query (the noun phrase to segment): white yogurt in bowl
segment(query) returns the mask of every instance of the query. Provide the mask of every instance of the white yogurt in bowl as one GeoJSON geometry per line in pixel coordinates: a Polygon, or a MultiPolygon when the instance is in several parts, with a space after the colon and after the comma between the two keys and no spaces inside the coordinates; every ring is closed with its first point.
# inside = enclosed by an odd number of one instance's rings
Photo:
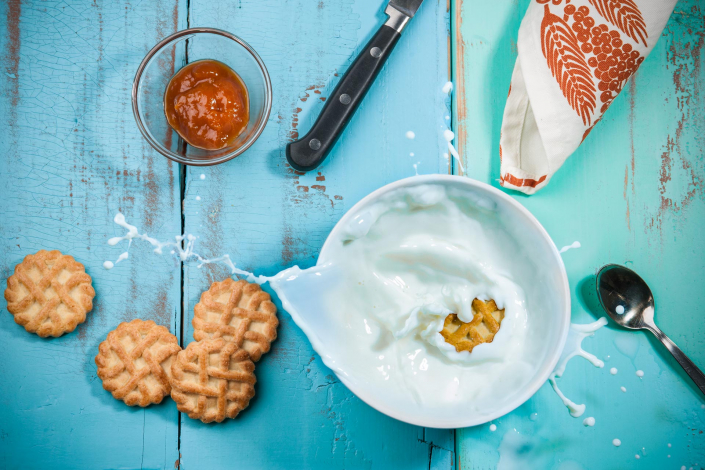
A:
{"type": "Polygon", "coordinates": [[[526,401],[547,379],[561,354],[570,324],[570,293],[563,263],[552,241],[536,219],[522,206],[496,188],[465,178],[430,174],[397,181],[371,194],[352,208],[333,229],[322,250],[316,267],[302,272],[296,268],[283,272],[270,282],[295,321],[305,332],[324,361],[355,394],[378,410],[403,421],[423,426],[453,428],[480,424],[506,414],[526,401]],[[493,341],[475,347],[472,352],[458,352],[440,335],[446,316],[455,312],[464,323],[473,320],[471,305],[474,298],[493,299],[506,314],[493,341]]]}

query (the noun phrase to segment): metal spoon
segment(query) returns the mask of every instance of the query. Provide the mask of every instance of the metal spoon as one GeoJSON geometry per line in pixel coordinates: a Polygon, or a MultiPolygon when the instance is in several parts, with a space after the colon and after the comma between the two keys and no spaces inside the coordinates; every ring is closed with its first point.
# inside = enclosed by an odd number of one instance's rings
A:
{"type": "Polygon", "coordinates": [[[623,266],[611,264],[602,267],[597,276],[597,292],[600,303],[611,319],[621,326],[630,329],[645,329],[653,333],[666,347],[701,391],[705,394],[705,375],[700,370],[654,323],[654,313],[655,305],[652,293],[645,281],[633,271],[623,266]]]}

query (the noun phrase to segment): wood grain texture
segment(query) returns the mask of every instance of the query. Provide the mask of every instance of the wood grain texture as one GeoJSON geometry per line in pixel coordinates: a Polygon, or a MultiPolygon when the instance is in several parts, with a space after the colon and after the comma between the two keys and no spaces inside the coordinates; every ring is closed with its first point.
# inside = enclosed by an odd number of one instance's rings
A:
{"type": "Polygon", "coordinates": [[[116,258],[122,250],[105,244],[109,237],[123,233],[111,220],[118,210],[152,234],[172,234],[180,230],[178,167],[149,149],[136,128],[132,116],[129,92],[136,67],[156,41],[183,25],[185,2],[59,1],[32,2],[0,2],[0,50],[4,54],[0,118],[2,122],[0,185],[0,270],[3,291],[7,278],[24,256],[42,249],[58,249],[84,263],[97,293],[93,310],[75,332],[51,340],[26,333],[7,312],[4,298],[0,303],[0,468],[9,469],[172,468],[178,456],[178,412],[169,400],[145,410],[127,407],[102,389],[94,361],[99,344],[120,321],[136,318],[151,319],[178,333],[180,325],[180,278],[171,261],[144,256],[151,250],[136,246],[131,250],[131,260],[108,272],[102,268],[103,260],[116,258]]]}
{"type": "MultiPolygon", "coordinates": [[[[303,268],[313,265],[328,233],[345,211],[369,192],[395,180],[415,174],[413,164],[418,162],[418,173],[448,172],[448,162],[438,151],[444,144],[442,132],[447,127],[448,99],[440,90],[448,78],[447,48],[448,20],[445,2],[427,1],[407,28],[395,50],[331,155],[318,170],[301,176],[285,164],[284,145],[309,129],[341,74],[384,19],[382,3],[370,0],[309,2],[305,1],[254,0],[214,4],[200,0],[191,0],[190,24],[215,26],[238,34],[256,49],[268,67],[273,82],[274,102],[269,124],[256,144],[243,155],[225,165],[204,169],[189,168],[186,181],[185,214],[186,230],[201,236],[199,251],[207,257],[229,253],[241,268],[269,275],[296,264],[303,268]],[[407,130],[417,133],[414,141],[404,137],[407,130]]],[[[238,468],[450,468],[454,466],[453,431],[426,430],[398,422],[373,410],[349,392],[311,349],[310,343],[277,301],[280,321],[279,335],[269,354],[256,364],[256,395],[251,404],[237,419],[211,427],[182,416],[181,461],[184,469],[216,468],[237,462],[238,468]]],[[[228,276],[224,268],[200,269],[188,264],[185,271],[186,341],[192,340],[191,317],[195,303],[212,282],[228,276]]]]}
{"type": "MultiPolygon", "coordinates": [[[[604,263],[623,263],[640,273],[653,288],[657,305],[656,322],[701,368],[705,368],[704,267],[705,181],[705,78],[703,74],[705,30],[703,1],[681,0],[654,50],[578,151],[562,167],[548,186],[534,197],[511,194],[535,214],[560,248],[578,239],[583,247],[563,254],[572,290],[572,321],[586,324],[599,315],[594,294],[594,274],[604,263]]],[[[571,418],[548,384],[516,411],[494,422],[498,430],[492,434],[487,425],[458,431],[459,468],[469,469],[504,468],[699,468],[705,461],[705,413],[703,397],[662,346],[644,333],[621,331],[610,325],[585,341],[584,347],[606,361],[605,369],[598,369],[578,358],[571,362],[559,386],[573,401],[588,404],[584,417],[595,416],[596,427],[583,427],[581,419],[571,418]],[[642,380],[635,376],[637,368],[646,372],[642,380]],[[614,438],[621,439],[621,447],[611,445],[614,438]],[[612,366],[619,370],[615,377],[608,372],[612,366]]],[[[499,170],[498,143],[504,104],[517,52],[516,43],[518,27],[530,1],[486,3],[473,0],[456,0],[457,21],[454,30],[455,78],[461,84],[454,109],[469,176],[498,186],[499,170]]]]}
{"type": "MultiPolygon", "coordinates": [[[[596,416],[597,426],[587,429],[568,415],[548,386],[515,412],[497,421],[498,431],[490,434],[486,426],[458,431],[458,462],[453,450],[453,432],[410,427],[379,414],[352,395],[321,362],[285,311],[274,350],[258,364],[257,396],[240,418],[221,425],[204,425],[182,416],[179,442],[177,413],[170,400],[146,410],[127,408],[100,388],[93,361],[99,341],[123,319],[151,318],[179,333],[181,312],[179,267],[167,258],[151,257],[149,247],[133,246],[130,260],[107,272],[100,265],[122,251],[105,245],[106,238],[123,233],[110,221],[118,209],[151,235],[164,239],[180,231],[178,169],[150,150],[135,129],[129,106],[129,88],[138,62],[157,40],[186,25],[186,2],[7,2],[0,4],[5,75],[0,103],[3,121],[0,215],[0,275],[5,280],[22,257],[41,248],[59,248],[84,263],[96,282],[96,308],[75,333],[49,341],[25,333],[6,313],[0,315],[0,404],[0,467],[5,468],[173,468],[181,449],[181,468],[304,468],[511,468],[512,459],[527,468],[631,468],[636,463],[645,468],[689,467],[704,461],[702,398],[666,353],[645,335],[606,329],[585,342],[586,348],[609,360],[604,370],[573,361],[560,383],[570,397],[589,405],[585,416],[596,416]],[[641,381],[633,373],[638,367],[647,373],[641,381]],[[614,437],[623,440],[620,449],[610,445],[614,437]]],[[[370,0],[313,2],[241,1],[232,3],[191,0],[191,24],[221,27],[242,36],[260,52],[272,75],[275,100],[269,125],[256,145],[240,158],[216,168],[188,170],[184,205],[186,229],[201,236],[200,251],[205,255],[231,254],[241,267],[269,275],[291,265],[311,266],[331,227],[358,199],[384,184],[412,174],[417,161],[419,173],[447,172],[449,163],[441,154],[448,102],[439,90],[447,78],[448,17],[445,2],[426,1],[335,150],[318,172],[299,176],[284,164],[283,146],[311,125],[337,78],[383,19],[381,6],[370,0]],[[407,129],[417,133],[415,141],[404,138],[407,129]]],[[[584,247],[564,254],[573,292],[574,322],[593,320],[592,274],[605,262],[620,262],[635,267],[655,288],[658,324],[700,365],[705,364],[702,311],[704,200],[703,12],[702,1],[682,0],[652,54],[600,124],[544,191],[530,198],[516,196],[535,214],[560,246],[579,239],[584,247]]],[[[462,1],[453,6],[460,15],[455,31],[456,129],[469,176],[497,185],[499,128],[516,51],[516,31],[528,3],[462,1]]],[[[202,291],[228,274],[223,270],[186,264],[184,276],[185,343],[191,340],[190,314],[202,291]]]]}

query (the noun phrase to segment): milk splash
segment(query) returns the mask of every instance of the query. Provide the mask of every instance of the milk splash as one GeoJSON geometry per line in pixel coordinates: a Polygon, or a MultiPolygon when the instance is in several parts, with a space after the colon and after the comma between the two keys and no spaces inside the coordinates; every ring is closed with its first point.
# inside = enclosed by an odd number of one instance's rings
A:
{"type": "Polygon", "coordinates": [[[556,367],[549,378],[549,380],[554,390],[567,408],[573,417],[580,417],[585,411],[586,406],[583,404],[577,404],[568,399],[560,390],[557,384],[556,379],[562,376],[570,359],[577,355],[581,356],[589,361],[595,366],[600,368],[604,367],[604,362],[599,359],[595,356],[583,350],[581,346],[583,339],[589,336],[593,336],[597,330],[607,324],[607,320],[604,316],[598,320],[589,324],[571,324],[566,344],[556,367]]]}
{"type": "Polygon", "coordinates": [[[450,130],[448,129],[444,131],[444,137],[447,142],[449,152],[457,162],[462,172],[465,173],[465,170],[463,165],[459,154],[456,149],[452,143],[456,135],[450,130]]]}
{"type": "Polygon", "coordinates": [[[183,262],[194,260],[198,261],[199,268],[206,264],[210,264],[221,263],[227,266],[230,271],[233,275],[237,274],[246,278],[251,282],[255,282],[259,284],[266,282],[269,278],[262,276],[254,276],[254,274],[237,268],[228,254],[216,258],[206,259],[195,251],[195,245],[197,237],[191,234],[178,235],[174,237],[174,241],[168,241],[164,242],[156,239],[145,234],[141,234],[136,227],[126,222],[125,216],[121,213],[117,213],[114,218],[114,222],[128,231],[125,235],[111,238],[107,242],[109,246],[114,246],[123,241],[128,241],[128,245],[126,251],[121,254],[114,263],[110,261],[105,261],[103,265],[105,269],[111,269],[116,265],[129,257],[129,250],[132,244],[133,240],[143,240],[155,247],[154,253],[159,254],[163,254],[164,249],[170,249],[170,253],[175,255],[183,262]]]}
{"type": "MultiPolygon", "coordinates": [[[[183,262],[196,261],[199,268],[206,264],[213,264],[220,263],[226,266],[232,275],[237,275],[246,279],[250,282],[261,284],[269,282],[274,290],[284,299],[295,296],[298,289],[294,284],[289,282],[298,278],[303,275],[314,279],[320,277],[326,270],[326,276],[330,279],[334,278],[331,267],[327,265],[315,267],[305,271],[295,266],[285,270],[271,277],[261,275],[257,276],[250,272],[237,268],[228,254],[213,258],[206,258],[196,251],[197,236],[190,234],[185,234],[174,236],[172,241],[161,241],[139,231],[137,227],[128,223],[122,213],[117,213],[114,219],[115,223],[127,231],[124,235],[111,238],[107,242],[112,247],[124,241],[128,242],[126,250],[119,256],[115,262],[105,260],[104,267],[109,270],[115,265],[128,258],[133,240],[142,240],[153,246],[155,254],[163,254],[165,249],[171,254],[183,262]]],[[[606,318],[602,318],[592,324],[582,325],[572,324],[567,341],[566,346],[556,367],[549,379],[554,389],[563,402],[569,409],[572,416],[577,417],[581,416],[585,410],[585,405],[578,405],[568,399],[557,386],[556,379],[561,377],[569,360],[574,356],[579,355],[589,360],[597,367],[603,367],[604,363],[581,348],[582,341],[585,337],[593,335],[595,331],[607,323],[606,318]]],[[[305,324],[297,316],[292,314],[297,324],[302,326],[311,339],[310,332],[306,331],[305,324]]],[[[290,312],[295,311],[287,302],[283,300],[285,309],[290,312]]],[[[312,343],[317,343],[316,339],[312,337],[312,343]]]]}
{"type": "MultiPolygon", "coordinates": [[[[445,140],[446,140],[449,153],[457,162],[464,175],[465,173],[465,169],[462,163],[461,157],[452,142],[455,138],[455,135],[450,129],[446,129],[443,135],[445,140]]],[[[444,94],[448,94],[452,92],[453,88],[453,83],[449,81],[442,87],[442,91],[444,94]]],[[[449,115],[445,118],[449,120],[449,115]]]]}

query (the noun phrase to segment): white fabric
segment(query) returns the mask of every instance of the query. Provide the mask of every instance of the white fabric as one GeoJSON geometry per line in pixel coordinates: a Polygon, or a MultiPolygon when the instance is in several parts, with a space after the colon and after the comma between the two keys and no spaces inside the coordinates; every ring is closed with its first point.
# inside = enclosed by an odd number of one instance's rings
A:
{"type": "Polygon", "coordinates": [[[642,61],[650,52],[665,26],[677,0],[532,0],[519,30],[518,53],[503,119],[500,141],[501,182],[503,186],[531,194],[544,187],[569,156],[575,151],[642,61]]]}

